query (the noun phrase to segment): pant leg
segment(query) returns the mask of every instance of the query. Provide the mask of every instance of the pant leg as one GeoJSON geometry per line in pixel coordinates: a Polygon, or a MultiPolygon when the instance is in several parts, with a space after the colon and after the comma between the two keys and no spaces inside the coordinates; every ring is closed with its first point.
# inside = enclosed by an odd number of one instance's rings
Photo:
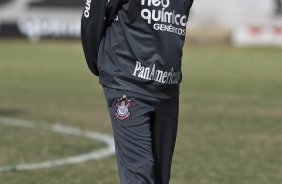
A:
{"type": "Polygon", "coordinates": [[[179,107],[179,98],[178,96],[173,99],[160,102],[156,109],[155,120],[152,126],[153,149],[155,162],[155,182],[158,184],[168,184],[170,179],[171,167],[172,158],[174,150],[177,132],[178,123],[179,107]]]}
{"type": "Polygon", "coordinates": [[[121,184],[159,184],[154,182],[154,160],[152,150],[152,141],[151,128],[152,114],[156,105],[153,99],[134,93],[116,89],[104,88],[105,97],[107,101],[113,129],[115,142],[116,154],[120,179],[121,184]],[[128,105],[128,107],[122,108],[122,104],[124,106],[128,105]]]}

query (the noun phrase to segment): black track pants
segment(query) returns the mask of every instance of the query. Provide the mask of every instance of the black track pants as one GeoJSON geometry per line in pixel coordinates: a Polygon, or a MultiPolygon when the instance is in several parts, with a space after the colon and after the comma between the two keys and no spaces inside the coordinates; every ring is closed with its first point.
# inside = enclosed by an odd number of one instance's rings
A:
{"type": "Polygon", "coordinates": [[[108,88],[104,87],[104,92],[107,102],[111,119],[114,134],[117,160],[120,179],[121,184],[169,184],[172,157],[174,149],[177,131],[178,120],[179,102],[178,96],[172,99],[167,100],[163,100],[138,94],[133,92],[108,88]]]}

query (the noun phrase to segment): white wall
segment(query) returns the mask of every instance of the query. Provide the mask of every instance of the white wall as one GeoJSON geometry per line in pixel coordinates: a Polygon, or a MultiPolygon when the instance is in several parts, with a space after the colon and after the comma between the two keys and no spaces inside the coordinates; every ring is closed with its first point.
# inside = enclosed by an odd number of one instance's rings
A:
{"type": "Polygon", "coordinates": [[[261,25],[276,23],[282,24],[282,17],[279,18],[274,16],[275,4],[274,0],[194,0],[194,4],[192,8],[190,20],[190,24],[199,25],[218,25],[230,27],[235,27],[243,25],[248,25],[252,24],[261,25]]]}

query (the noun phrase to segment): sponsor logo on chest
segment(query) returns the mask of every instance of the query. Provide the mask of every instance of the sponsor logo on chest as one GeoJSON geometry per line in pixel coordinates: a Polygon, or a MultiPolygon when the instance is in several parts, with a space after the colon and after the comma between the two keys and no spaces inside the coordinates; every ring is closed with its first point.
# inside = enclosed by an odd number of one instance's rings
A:
{"type": "Polygon", "coordinates": [[[168,10],[171,4],[170,0],[141,0],[141,5],[147,7],[141,10],[141,17],[145,20],[146,20],[148,24],[152,24],[154,29],[158,31],[164,31],[174,33],[180,35],[185,35],[186,32],[187,16],[179,13],[173,9],[168,10]]]}

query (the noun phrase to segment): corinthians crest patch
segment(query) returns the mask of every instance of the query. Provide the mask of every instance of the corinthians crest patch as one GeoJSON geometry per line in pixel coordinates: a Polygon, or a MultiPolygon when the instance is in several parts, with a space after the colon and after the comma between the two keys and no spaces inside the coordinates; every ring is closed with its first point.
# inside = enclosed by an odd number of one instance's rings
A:
{"type": "Polygon", "coordinates": [[[117,102],[116,104],[117,110],[115,111],[115,115],[116,119],[123,120],[130,118],[131,113],[129,108],[132,104],[131,100],[126,97],[126,95],[122,95],[124,96],[122,97],[118,99],[117,98],[117,102]]]}

